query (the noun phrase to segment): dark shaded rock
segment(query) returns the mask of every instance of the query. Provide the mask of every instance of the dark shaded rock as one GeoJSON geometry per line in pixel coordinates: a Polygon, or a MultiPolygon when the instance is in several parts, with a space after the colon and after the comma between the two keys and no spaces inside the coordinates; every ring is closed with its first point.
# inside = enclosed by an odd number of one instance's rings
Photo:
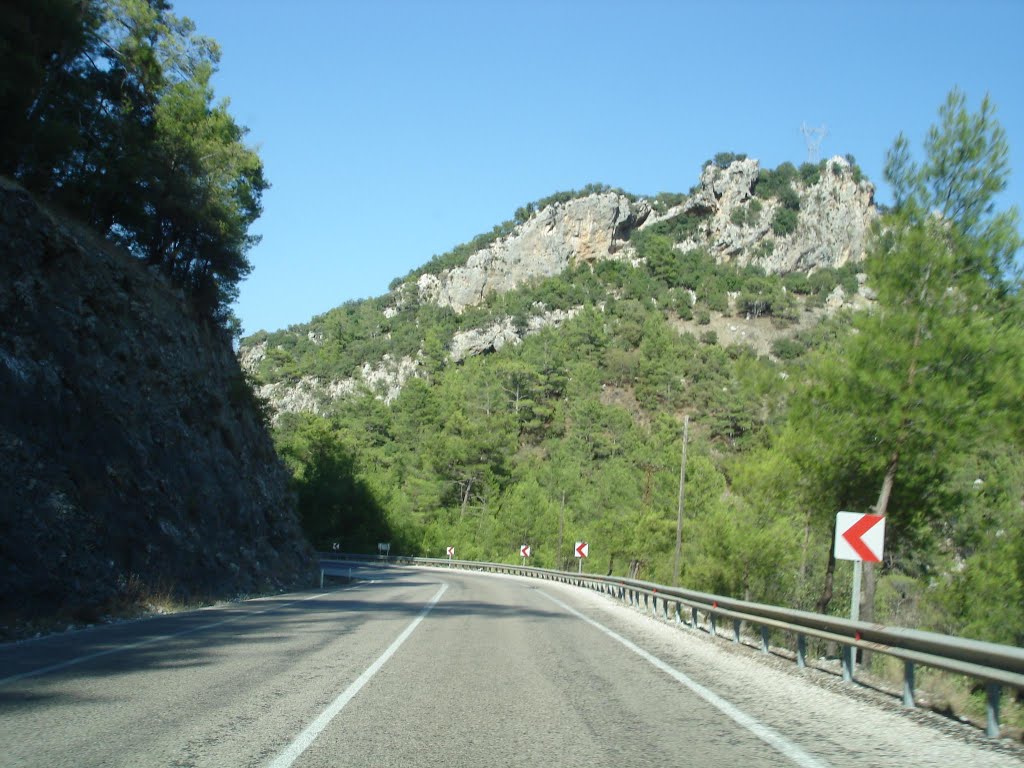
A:
{"type": "Polygon", "coordinates": [[[312,553],[300,530],[286,478],[225,333],[195,316],[181,293],[129,255],[40,209],[28,194],[7,181],[0,181],[0,525],[0,620],[102,608],[118,601],[129,589],[143,596],[148,589],[191,599],[276,589],[311,577],[312,553]]]}

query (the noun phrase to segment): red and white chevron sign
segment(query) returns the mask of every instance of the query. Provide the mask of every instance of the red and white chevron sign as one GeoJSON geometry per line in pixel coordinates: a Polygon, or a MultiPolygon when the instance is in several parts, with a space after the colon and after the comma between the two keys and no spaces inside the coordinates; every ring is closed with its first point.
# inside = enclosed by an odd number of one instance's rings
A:
{"type": "Polygon", "coordinates": [[[455,553],[455,547],[453,546],[448,546],[447,549],[447,556],[449,557],[453,557],[455,553]]]}
{"type": "Polygon", "coordinates": [[[530,545],[522,545],[520,549],[520,555],[523,557],[530,557],[532,551],[530,545]]]}
{"type": "Polygon", "coordinates": [[[580,541],[582,542],[576,542],[574,553],[575,558],[585,558],[589,557],[589,543],[580,541]]]}
{"type": "Polygon", "coordinates": [[[836,534],[834,548],[834,555],[836,559],[872,562],[880,562],[883,554],[884,545],[885,517],[880,515],[843,512],[838,512],[836,520],[836,534]]]}

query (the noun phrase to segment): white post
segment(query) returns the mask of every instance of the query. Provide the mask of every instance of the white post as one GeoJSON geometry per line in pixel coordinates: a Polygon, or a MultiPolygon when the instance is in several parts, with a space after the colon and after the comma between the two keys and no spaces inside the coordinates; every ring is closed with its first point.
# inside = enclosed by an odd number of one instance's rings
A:
{"type": "Polygon", "coordinates": [[[854,561],[853,581],[851,601],[851,610],[850,617],[852,621],[859,621],[859,616],[863,562],[860,560],[854,561]]]}
{"type": "MultiPolygon", "coordinates": [[[[863,567],[863,561],[859,560],[854,560],[853,583],[851,593],[851,608],[850,617],[852,621],[859,621],[860,602],[863,567]]],[[[855,672],[857,653],[857,646],[851,645],[846,649],[849,655],[848,664],[848,675],[852,681],[855,672]]]]}

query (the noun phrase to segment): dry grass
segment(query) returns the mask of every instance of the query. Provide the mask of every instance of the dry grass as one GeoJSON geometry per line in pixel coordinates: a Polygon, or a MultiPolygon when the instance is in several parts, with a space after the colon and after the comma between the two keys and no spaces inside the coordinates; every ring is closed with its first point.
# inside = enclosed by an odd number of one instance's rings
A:
{"type": "MultiPolygon", "coordinates": [[[[986,692],[984,683],[965,676],[930,668],[918,666],[915,670],[915,700],[918,706],[951,717],[970,722],[983,730],[986,725],[986,692]]],[[[999,718],[1003,736],[1024,742],[1024,692],[1004,687],[1001,698],[999,718]]],[[[876,654],[871,662],[870,675],[883,687],[892,692],[902,691],[903,681],[903,662],[897,658],[876,654]]]]}

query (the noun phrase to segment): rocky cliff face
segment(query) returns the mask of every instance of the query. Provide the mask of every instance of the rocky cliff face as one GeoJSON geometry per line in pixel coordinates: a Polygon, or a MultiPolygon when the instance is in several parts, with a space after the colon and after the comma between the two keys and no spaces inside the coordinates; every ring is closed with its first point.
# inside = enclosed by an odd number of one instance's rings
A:
{"type": "Polygon", "coordinates": [[[0,625],[31,613],[100,612],[134,592],[157,590],[185,596],[221,596],[285,586],[309,575],[311,552],[302,535],[287,488],[287,475],[276,456],[225,334],[194,318],[183,297],[137,261],[42,211],[24,191],[0,180],[0,464],[3,468],[0,496],[4,535],[0,541],[0,625]]]}
{"type": "Polygon", "coordinates": [[[624,195],[608,192],[547,206],[509,235],[470,257],[465,266],[443,271],[439,275],[425,274],[418,279],[417,288],[420,300],[452,308],[457,312],[480,303],[490,294],[509,291],[533,279],[559,275],[571,265],[613,257],[622,247],[630,231],[644,222],[652,210],[646,201],[632,202],[624,195]]]}
{"type": "Polygon", "coordinates": [[[697,190],[682,204],[656,217],[646,199],[635,200],[611,191],[548,206],[505,237],[470,257],[465,266],[421,276],[414,286],[419,299],[459,311],[482,303],[489,294],[509,291],[538,278],[556,276],[572,265],[635,256],[627,240],[631,232],[683,214],[702,219],[693,237],[677,246],[681,250],[702,247],[718,260],[744,266],[755,263],[769,273],[806,272],[825,267],[838,267],[863,258],[871,223],[877,216],[872,183],[857,179],[844,157],[830,158],[815,184],[794,183],[801,204],[795,231],[781,236],[772,231],[772,221],[782,202],[772,198],[755,198],[755,187],[761,172],[757,159],[736,160],[726,168],[705,167],[697,190]]]}
{"type": "Polygon", "coordinates": [[[879,216],[874,203],[874,187],[869,181],[857,179],[845,158],[836,156],[828,160],[816,184],[794,183],[800,204],[795,232],[783,235],[774,234],[771,223],[782,202],[772,198],[758,198],[755,206],[754,192],[761,170],[757,161],[752,159],[738,160],[725,169],[710,165],[704,169],[697,191],[680,206],[646,223],[651,225],[681,213],[701,216],[703,221],[694,237],[678,245],[681,250],[703,247],[720,262],[730,262],[742,266],[755,263],[769,273],[809,272],[826,267],[837,267],[863,259],[871,224],[879,216]]]}

